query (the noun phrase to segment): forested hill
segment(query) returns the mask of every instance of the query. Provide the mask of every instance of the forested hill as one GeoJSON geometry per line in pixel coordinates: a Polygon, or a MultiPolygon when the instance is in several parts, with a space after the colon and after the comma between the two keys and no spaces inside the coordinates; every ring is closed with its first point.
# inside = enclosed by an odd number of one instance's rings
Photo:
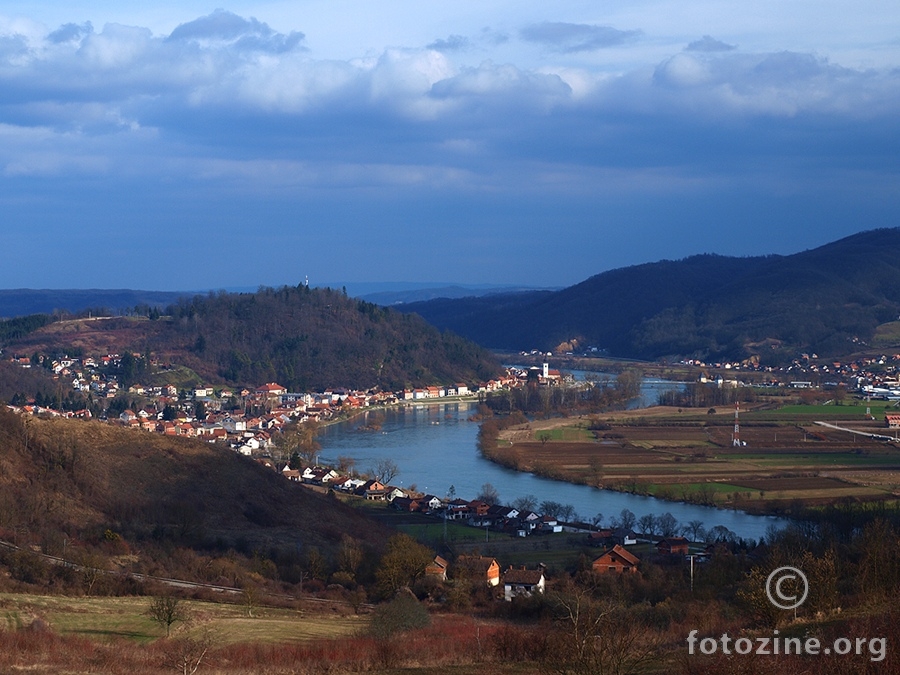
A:
{"type": "Polygon", "coordinates": [[[294,391],[313,391],[336,387],[363,388],[378,386],[388,389],[444,383],[484,381],[499,372],[499,365],[489,352],[467,340],[434,328],[417,316],[403,314],[352,298],[336,290],[300,287],[265,288],[255,293],[239,294],[218,293],[181,300],[161,314],[150,312],[150,318],[119,317],[102,320],[78,320],[51,323],[7,344],[6,351],[28,355],[36,351],[47,353],[149,352],[172,363],[189,367],[209,382],[223,381],[241,386],[276,381],[294,391]]]}
{"type": "Polygon", "coordinates": [[[880,324],[896,320],[900,311],[900,228],[864,232],[796,255],[737,258],[703,254],[677,261],[668,260],[604,272],[562,291],[412,303],[401,310],[417,312],[438,327],[447,328],[492,348],[553,350],[597,346],[615,356],[653,359],[675,355],[709,358],[744,358],[757,354],[765,360],[796,354],[797,349],[817,351],[820,355],[838,355],[860,350],[860,342],[871,343],[880,324]]]}

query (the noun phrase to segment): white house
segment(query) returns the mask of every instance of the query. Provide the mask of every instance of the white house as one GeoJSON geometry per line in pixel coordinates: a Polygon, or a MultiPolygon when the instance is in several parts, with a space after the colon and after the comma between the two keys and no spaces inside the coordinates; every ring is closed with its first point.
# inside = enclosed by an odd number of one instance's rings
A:
{"type": "Polygon", "coordinates": [[[503,577],[504,591],[504,597],[506,601],[511,601],[516,597],[529,597],[536,593],[544,594],[545,580],[542,569],[532,570],[522,569],[511,569],[504,573],[503,577]]]}

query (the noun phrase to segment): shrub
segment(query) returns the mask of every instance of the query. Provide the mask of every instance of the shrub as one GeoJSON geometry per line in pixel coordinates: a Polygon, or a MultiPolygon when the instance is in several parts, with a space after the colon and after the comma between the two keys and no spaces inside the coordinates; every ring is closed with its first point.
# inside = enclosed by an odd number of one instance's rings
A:
{"type": "Polygon", "coordinates": [[[372,632],[375,637],[385,639],[397,633],[428,626],[431,621],[430,616],[425,608],[411,594],[401,594],[389,602],[379,605],[375,610],[372,623],[372,632]]]}

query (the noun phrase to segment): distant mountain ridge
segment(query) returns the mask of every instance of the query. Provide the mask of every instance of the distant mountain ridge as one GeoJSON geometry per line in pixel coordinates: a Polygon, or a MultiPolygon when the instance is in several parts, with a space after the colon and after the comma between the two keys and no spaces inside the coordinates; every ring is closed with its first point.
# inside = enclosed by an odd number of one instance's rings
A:
{"type": "MultiPolygon", "coordinates": [[[[131,289],[21,289],[0,289],[0,319],[40,314],[54,314],[62,311],[77,314],[93,309],[102,309],[114,312],[130,312],[136,307],[146,306],[164,308],[184,298],[207,294],[209,290],[179,291],[154,291],[131,289]]],[[[395,282],[351,283],[348,290],[350,296],[384,306],[442,298],[475,297],[492,294],[531,291],[535,287],[474,284],[395,282]]],[[[254,293],[259,287],[224,289],[228,292],[241,293],[254,293]]],[[[341,288],[344,284],[336,283],[318,287],[341,288]]]]}
{"type": "Polygon", "coordinates": [[[608,271],[558,292],[535,292],[408,304],[398,310],[418,313],[435,326],[451,330],[490,348],[564,350],[596,346],[615,356],[653,359],[675,356],[746,358],[756,356],[765,361],[808,349],[824,354],[845,354],[859,349],[859,343],[871,341],[879,325],[896,320],[900,311],[900,228],[870,230],[796,255],[739,258],[705,254],[674,261],[667,260],[608,271]]]}
{"type": "Polygon", "coordinates": [[[51,314],[62,310],[72,313],[77,313],[93,308],[100,308],[116,311],[133,308],[141,305],[164,307],[175,302],[181,297],[190,296],[195,293],[184,291],[150,291],[127,289],[7,289],[0,291],[0,318],[10,318],[35,314],[51,314]]]}
{"type": "Polygon", "coordinates": [[[363,300],[384,306],[391,306],[415,302],[422,302],[439,298],[454,299],[527,292],[538,290],[532,287],[512,286],[482,286],[454,285],[391,291],[374,292],[359,296],[363,300]]]}

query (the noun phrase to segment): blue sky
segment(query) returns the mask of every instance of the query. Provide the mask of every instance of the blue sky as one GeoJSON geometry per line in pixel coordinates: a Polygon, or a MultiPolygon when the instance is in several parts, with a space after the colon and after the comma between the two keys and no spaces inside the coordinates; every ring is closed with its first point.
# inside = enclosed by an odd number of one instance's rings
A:
{"type": "Polygon", "coordinates": [[[833,1],[732,3],[711,0],[578,2],[362,2],[348,0],[232,3],[223,7],[192,1],[4,3],[0,11],[0,187],[5,265],[0,268],[0,287],[195,289],[324,282],[426,281],[565,286],[611,268],[705,252],[738,255],[798,252],[859,231],[900,224],[900,4],[875,0],[855,6],[833,1]]]}

